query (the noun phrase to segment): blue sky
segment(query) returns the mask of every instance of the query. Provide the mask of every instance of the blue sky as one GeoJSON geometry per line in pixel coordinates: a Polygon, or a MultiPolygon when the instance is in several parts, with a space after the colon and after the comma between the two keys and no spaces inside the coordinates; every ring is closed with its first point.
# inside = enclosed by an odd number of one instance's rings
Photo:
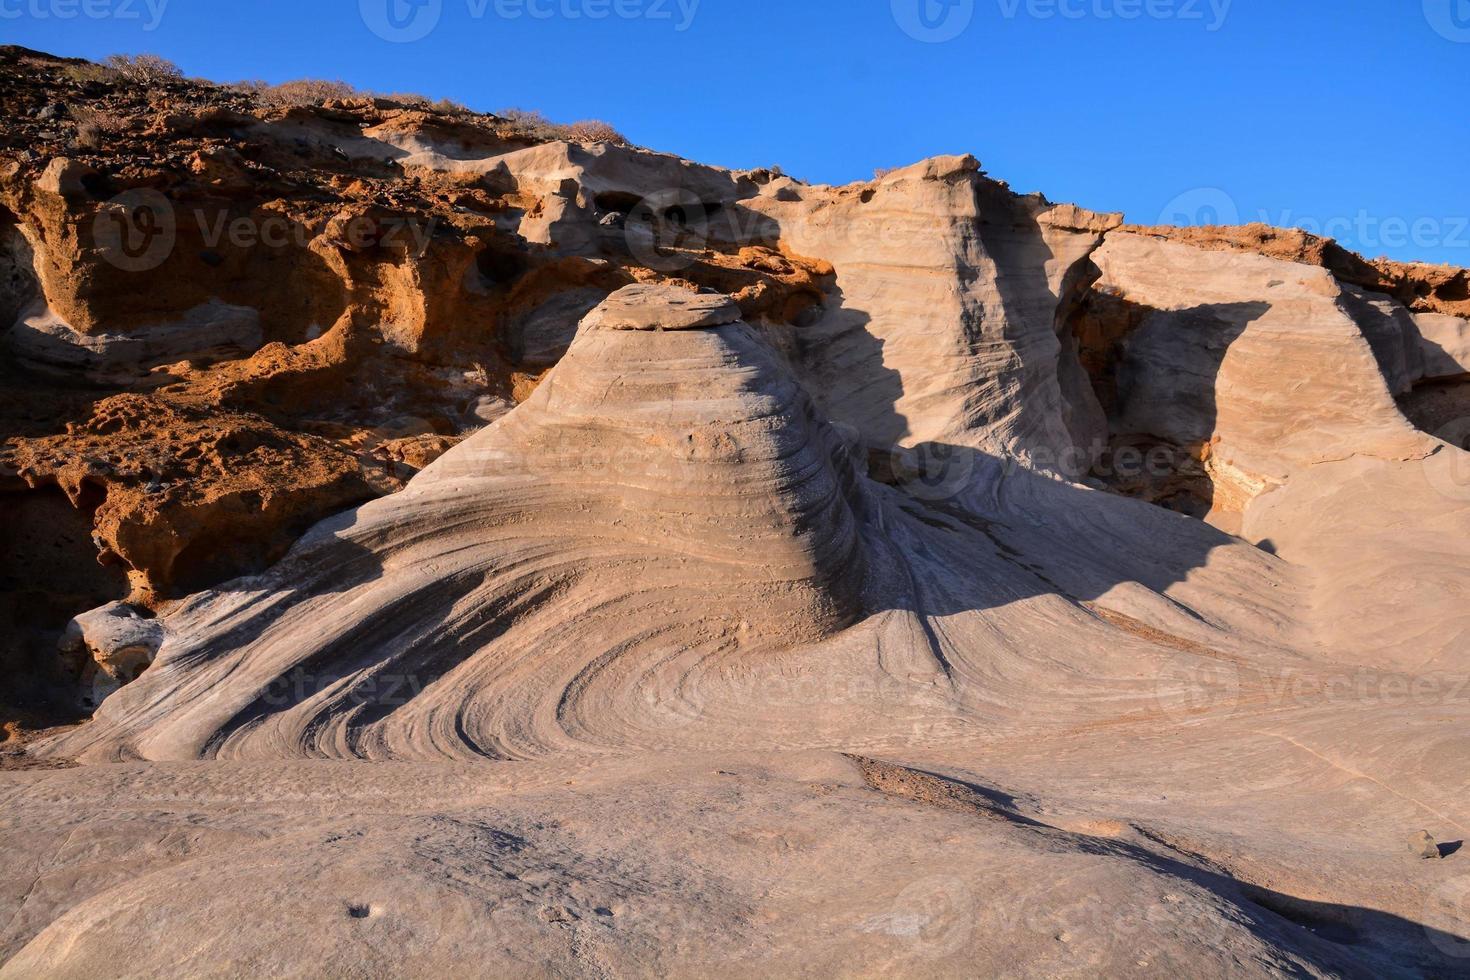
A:
{"type": "Polygon", "coordinates": [[[1470,0],[239,0],[0,0],[0,40],[95,59],[114,52],[156,52],[196,75],[217,79],[335,77],[368,89],[452,97],[480,109],[533,107],[560,121],[605,118],[639,143],[731,168],[780,164],[789,174],[818,182],[844,182],[938,153],[972,152],[1011,186],[1150,222],[1240,218],[1321,230],[1368,254],[1470,265],[1470,0]]]}

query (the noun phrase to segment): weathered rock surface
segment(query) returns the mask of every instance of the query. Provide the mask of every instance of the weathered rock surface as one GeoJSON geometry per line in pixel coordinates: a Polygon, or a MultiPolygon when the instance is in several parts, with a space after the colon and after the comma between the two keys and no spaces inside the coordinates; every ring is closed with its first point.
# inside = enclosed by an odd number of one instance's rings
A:
{"type": "MultiPolygon", "coordinates": [[[[1296,468],[1362,453],[1397,459],[1421,458],[1433,450],[1433,441],[1413,428],[1397,409],[1391,388],[1404,389],[1419,372],[1405,365],[1406,336],[1387,337],[1376,347],[1362,323],[1384,316],[1359,289],[1341,285],[1325,270],[1246,253],[1217,253],[1134,234],[1114,234],[1092,257],[1102,274],[1093,288],[1133,307],[1138,322],[1120,342],[1116,368],[1116,428],[1124,432],[1149,433],[1186,446],[1210,445],[1209,465],[1226,501],[1241,503],[1283,483],[1296,468]]],[[[1413,320],[1405,314],[1387,329],[1414,330],[1413,320]]]]}
{"type": "Polygon", "coordinates": [[[861,606],[866,564],[856,526],[867,506],[845,444],[819,418],[773,352],[743,322],[643,333],[691,317],[726,321],[733,305],[673,287],[629,286],[590,314],[569,353],[525,404],[430,465],[401,493],[321,526],[264,578],[240,580],[212,597],[196,596],[165,621],[177,639],[126,699],[111,701],[74,746],[93,758],[136,754],[160,758],[308,751],[313,754],[420,755],[528,754],[565,738],[585,699],[609,697],[605,677],[625,684],[673,659],[733,658],[822,638],[849,624],[861,606]],[[386,672],[414,676],[427,686],[398,711],[375,709],[372,725],[322,728],[321,713],[386,672]],[[562,690],[557,726],[525,725],[496,706],[549,694],[562,690]],[[307,676],[312,690],[277,706],[258,693],[307,676]],[[528,669],[503,673],[487,686],[485,668],[518,660],[528,669]],[[560,611],[586,608],[569,633],[560,611]],[[518,629],[499,617],[525,618],[518,629]]]}
{"type": "Polygon", "coordinates": [[[786,179],[772,181],[748,205],[778,223],[783,241],[800,254],[822,256],[836,268],[836,288],[817,321],[803,331],[803,376],[833,419],[857,427],[867,445],[879,449],[933,442],[1015,457],[1052,470],[1079,449],[1085,454],[1103,435],[1103,419],[1073,351],[1058,335],[1057,319],[1065,291],[1081,273],[1083,260],[1122,219],[1049,203],[1039,195],[1022,197],[983,175],[974,157],[941,157],[890,173],[871,183],[839,188],[798,187],[786,179]]]}
{"type": "Polygon", "coordinates": [[[67,624],[60,645],[63,653],[79,655],[86,661],[80,673],[87,688],[88,707],[96,707],[107,696],[123,685],[137,679],[154,660],[165,636],[163,625],[139,610],[121,603],[111,603],[76,617],[67,624]]]}
{"type": "Polygon", "coordinates": [[[0,976],[178,972],[341,973],[1449,976],[1461,972],[1470,926],[1455,842],[1465,834],[1470,546],[1464,272],[1363,260],[1311,235],[1271,229],[1151,229],[1008,190],[969,156],[939,157],[847,187],[812,186],[771,171],[730,172],[614,143],[535,142],[495,117],[376,98],[274,108],[240,92],[180,81],[148,90],[87,77],[85,65],[3,48],[0,92],[19,112],[0,129],[0,424],[0,604],[5,712],[68,670],[109,696],[88,723],[0,751],[1,766],[89,763],[71,771],[0,772],[0,976]],[[53,103],[86,100],[118,118],[109,146],[90,150],[53,103]],[[1407,861],[1402,844],[1421,826],[1443,861],[1407,861]]]}
{"type": "Polygon", "coordinates": [[[716,294],[693,294],[675,287],[652,285],[632,285],[618,291],[591,313],[583,322],[583,328],[593,330],[678,330],[718,326],[736,322],[741,318],[738,305],[727,296],[716,294]]]}
{"type": "MultiPolygon", "coordinates": [[[[97,541],[67,532],[69,561],[85,566],[99,560],[127,574],[98,575],[90,598],[157,604],[260,567],[311,524],[370,495],[393,492],[442,452],[532,393],[541,374],[562,356],[582,315],[624,284],[673,278],[730,292],[753,319],[783,325],[818,300],[831,267],[786,255],[758,238],[694,255],[674,278],[644,264],[619,227],[603,231],[597,221],[677,178],[734,199],[735,176],[643,150],[564,144],[537,147],[497,117],[372,99],[324,106],[265,107],[239,91],[183,81],[149,90],[111,79],[74,81],[81,64],[8,47],[0,55],[0,92],[17,113],[6,121],[0,171],[0,471],[7,489],[62,487],[97,541]],[[105,147],[83,145],[75,121],[42,126],[27,108],[84,101],[115,124],[105,147]],[[579,243],[555,240],[543,230],[554,225],[592,229],[579,243]]],[[[26,536],[0,557],[9,574],[37,560],[41,537],[26,536]]],[[[4,662],[26,673],[37,669],[35,643],[5,643],[4,662]]],[[[55,639],[67,619],[89,607],[62,602],[35,625],[55,639]]]]}

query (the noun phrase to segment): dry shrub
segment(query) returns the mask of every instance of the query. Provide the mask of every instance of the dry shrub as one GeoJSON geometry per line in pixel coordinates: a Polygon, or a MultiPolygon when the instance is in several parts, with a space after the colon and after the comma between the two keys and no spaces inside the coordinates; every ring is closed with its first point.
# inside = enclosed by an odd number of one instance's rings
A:
{"type": "Polygon", "coordinates": [[[893,167],[880,167],[874,169],[874,179],[879,180],[896,171],[899,168],[893,167]]]}
{"type": "Polygon", "coordinates": [[[584,142],[607,142],[626,145],[627,141],[623,135],[608,123],[598,120],[584,120],[576,122],[565,128],[567,139],[584,142]]]}
{"type": "Polygon", "coordinates": [[[455,114],[466,113],[470,111],[465,105],[449,98],[434,100],[417,93],[399,93],[395,92],[377,96],[384,99],[402,104],[411,108],[427,110],[442,114],[455,114]]]}
{"type": "Polygon", "coordinates": [[[118,73],[101,65],[89,62],[84,64],[66,65],[60,69],[60,73],[63,78],[69,81],[81,83],[112,83],[119,79],[118,73]]]}
{"type": "Polygon", "coordinates": [[[497,114],[507,122],[516,135],[533,140],[544,141],[564,139],[588,142],[601,141],[627,144],[627,139],[609,124],[598,120],[584,120],[568,125],[551,122],[539,111],[510,108],[497,114]]]}
{"type": "Polygon", "coordinates": [[[105,67],[112,70],[124,81],[143,86],[151,87],[183,79],[183,73],[175,64],[159,56],[151,54],[141,54],[133,56],[117,54],[110,56],[104,60],[105,67]]]}
{"type": "Polygon", "coordinates": [[[99,149],[107,145],[108,137],[124,131],[128,125],[126,117],[112,111],[91,107],[78,107],[71,110],[71,114],[78,127],[75,141],[78,146],[90,149],[99,149]]]}
{"type": "Polygon", "coordinates": [[[257,80],[236,83],[232,88],[253,95],[262,105],[283,107],[313,105],[319,105],[330,99],[349,99],[361,95],[356,88],[342,81],[331,81],[319,79],[297,79],[273,85],[257,80]]]}
{"type": "Polygon", "coordinates": [[[563,128],[551,122],[540,112],[533,110],[525,110],[517,108],[509,108],[497,113],[517,135],[536,140],[550,140],[559,138],[563,128]]]}

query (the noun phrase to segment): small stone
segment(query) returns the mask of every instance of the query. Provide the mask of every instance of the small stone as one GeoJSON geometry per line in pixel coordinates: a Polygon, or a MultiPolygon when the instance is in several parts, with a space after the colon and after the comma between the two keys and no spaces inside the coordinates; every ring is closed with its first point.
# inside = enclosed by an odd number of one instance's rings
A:
{"type": "Polygon", "coordinates": [[[1438,859],[1440,855],[1438,844],[1433,836],[1422,830],[1409,839],[1409,850],[1422,859],[1438,859]]]}

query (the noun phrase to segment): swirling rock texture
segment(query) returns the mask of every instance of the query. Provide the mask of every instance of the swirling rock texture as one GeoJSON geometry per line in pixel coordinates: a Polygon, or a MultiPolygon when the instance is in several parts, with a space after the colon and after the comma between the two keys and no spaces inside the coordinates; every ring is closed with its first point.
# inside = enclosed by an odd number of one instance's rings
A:
{"type": "Polygon", "coordinates": [[[6,232],[5,538],[11,677],[58,697],[103,699],[91,720],[57,732],[20,731],[0,753],[0,977],[142,974],[1452,976],[1470,962],[1467,743],[1466,315],[1463,272],[1367,261],[1305,234],[1271,229],[1157,229],[1011,192],[969,156],[940,157],[848,187],[811,186],[771,170],[733,173],[614,143],[538,142],[487,116],[376,99],[277,109],[195,82],[141,92],[31,51],[3,51],[4,78],[20,109],[0,177],[6,232]],[[123,269],[96,232],[144,188],[167,200],[176,238],[155,267],[123,269]],[[71,86],[127,123],[108,153],[64,150],[52,102],[71,86]],[[193,209],[304,230],[282,247],[204,240],[193,209]],[[430,231],[421,249],[385,245],[390,219],[430,231]]]}

